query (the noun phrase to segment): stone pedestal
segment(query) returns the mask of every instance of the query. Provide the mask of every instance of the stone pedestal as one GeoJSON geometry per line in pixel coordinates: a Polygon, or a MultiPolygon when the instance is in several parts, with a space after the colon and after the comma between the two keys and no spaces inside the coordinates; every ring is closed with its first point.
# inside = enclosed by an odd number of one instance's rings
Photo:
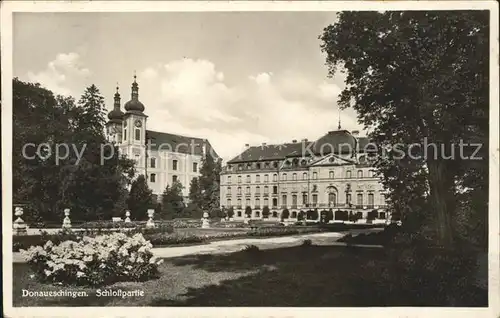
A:
{"type": "Polygon", "coordinates": [[[21,218],[23,214],[23,208],[19,207],[15,207],[15,216],[18,218],[14,221],[13,225],[13,229],[14,235],[27,235],[27,227],[23,219],[21,218]]]}
{"type": "Polygon", "coordinates": [[[210,228],[209,217],[208,213],[206,212],[204,212],[202,220],[202,226],[200,227],[205,228],[210,228]]]}
{"type": "Polygon", "coordinates": [[[149,218],[146,224],[146,227],[150,228],[154,228],[155,226],[154,219],[153,221],[154,213],[154,209],[148,209],[148,218],[149,218]]]}
{"type": "Polygon", "coordinates": [[[63,221],[62,228],[65,229],[71,229],[71,222],[69,217],[70,213],[70,209],[66,208],[65,210],[64,208],[64,213],[65,217],[63,221]]]}

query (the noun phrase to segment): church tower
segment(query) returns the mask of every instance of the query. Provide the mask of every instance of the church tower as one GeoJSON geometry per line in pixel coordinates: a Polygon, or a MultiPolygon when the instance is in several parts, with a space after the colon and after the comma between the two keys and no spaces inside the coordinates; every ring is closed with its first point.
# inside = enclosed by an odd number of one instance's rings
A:
{"type": "Polygon", "coordinates": [[[117,144],[120,144],[122,139],[122,122],[124,114],[120,109],[121,105],[118,85],[116,88],[116,92],[114,96],[114,108],[108,113],[108,117],[109,121],[106,124],[106,134],[109,142],[117,144]]]}
{"type": "Polygon", "coordinates": [[[134,82],[132,83],[131,98],[124,106],[126,112],[123,116],[122,138],[121,149],[123,154],[127,155],[128,158],[135,160],[137,164],[136,167],[138,174],[145,174],[146,168],[146,121],[147,117],[144,113],[145,107],[139,100],[139,87],[134,74],[134,82]]]}

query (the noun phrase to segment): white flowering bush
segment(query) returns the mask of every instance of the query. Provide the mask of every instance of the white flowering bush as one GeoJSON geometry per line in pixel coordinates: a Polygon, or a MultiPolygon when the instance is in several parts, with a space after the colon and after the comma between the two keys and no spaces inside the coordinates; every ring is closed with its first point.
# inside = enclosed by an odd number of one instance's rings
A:
{"type": "Polygon", "coordinates": [[[98,285],[109,284],[119,281],[142,281],[158,277],[158,266],[162,261],[155,258],[151,252],[152,244],[144,238],[140,232],[130,237],[123,232],[93,237],[84,237],[78,241],[68,240],[56,245],[49,241],[43,246],[33,246],[26,250],[20,250],[39,279],[45,282],[68,285],[98,285]]]}

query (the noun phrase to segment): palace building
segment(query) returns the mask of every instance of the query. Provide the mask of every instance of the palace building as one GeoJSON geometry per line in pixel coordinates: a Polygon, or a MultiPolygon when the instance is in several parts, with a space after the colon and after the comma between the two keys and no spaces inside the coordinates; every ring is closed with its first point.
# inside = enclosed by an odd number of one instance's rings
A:
{"type": "Polygon", "coordinates": [[[117,144],[121,153],[136,161],[136,176],[143,175],[147,178],[148,184],[154,195],[159,200],[167,185],[172,185],[173,182],[178,181],[183,185],[183,196],[187,199],[189,191],[189,186],[192,179],[199,176],[203,156],[208,152],[218,157],[207,139],[184,136],[165,132],[160,132],[147,129],[147,121],[148,117],[145,113],[145,106],[139,101],[139,87],[135,75],[131,93],[131,99],[124,104],[124,113],[121,109],[121,98],[117,88],[114,98],[114,108],[108,114],[108,121],[106,125],[106,132],[109,141],[117,144]]]}
{"type": "Polygon", "coordinates": [[[329,132],[315,141],[302,140],[278,145],[246,146],[246,150],[226,164],[221,175],[221,207],[225,209],[234,208],[234,219],[244,219],[251,208],[250,218],[255,219],[263,218],[263,210],[267,205],[269,212],[268,218],[279,220],[284,210],[288,210],[289,218],[294,220],[302,210],[307,219],[318,220],[325,211],[329,211],[334,219],[342,219],[341,215],[354,215],[365,220],[370,212],[378,218],[384,219],[388,217],[386,209],[386,198],[380,179],[376,176],[370,163],[371,154],[367,145],[370,141],[365,137],[359,137],[359,132],[342,130],[329,132]]]}

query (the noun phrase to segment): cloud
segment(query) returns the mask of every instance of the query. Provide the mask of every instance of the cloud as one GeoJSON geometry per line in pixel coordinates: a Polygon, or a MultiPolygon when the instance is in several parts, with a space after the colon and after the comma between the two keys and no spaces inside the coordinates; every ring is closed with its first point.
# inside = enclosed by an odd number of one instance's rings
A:
{"type": "MultiPolygon", "coordinates": [[[[207,138],[224,159],[230,159],[242,151],[246,143],[257,145],[263,142],[276,143],[305,138],[314,139],[338,127],[339,113],[336,101],[342,89],[338,84],[309,78],[297,73],[289,72],[278,74],[267,72],[247,75],[247,82],[232,84],[225,80],[224,74],[211,61],[200,59],[189,59],[185,58],[162,65],[145,69],[139,78],[141,90],[140,100],[146,105],[146,112],[149,117],[147,126],[151,129],[207,138]]],[[[352,112],[344,111],[340,113],[343,129],[360,129],[352,112]]]]}
{"type": "Polygon", "coordinates": [[[70,53],[61,53],[57,55],[53,61],[49,62],[46,68],[39,72],[28,72],[27,77],[30,82],[39,83],[56,94],[67,95],[72,95],[75,85],[87,79],[91,74],[90,70],[82,66],[81,60],[79,54],[72,52],[70,53]]]}

